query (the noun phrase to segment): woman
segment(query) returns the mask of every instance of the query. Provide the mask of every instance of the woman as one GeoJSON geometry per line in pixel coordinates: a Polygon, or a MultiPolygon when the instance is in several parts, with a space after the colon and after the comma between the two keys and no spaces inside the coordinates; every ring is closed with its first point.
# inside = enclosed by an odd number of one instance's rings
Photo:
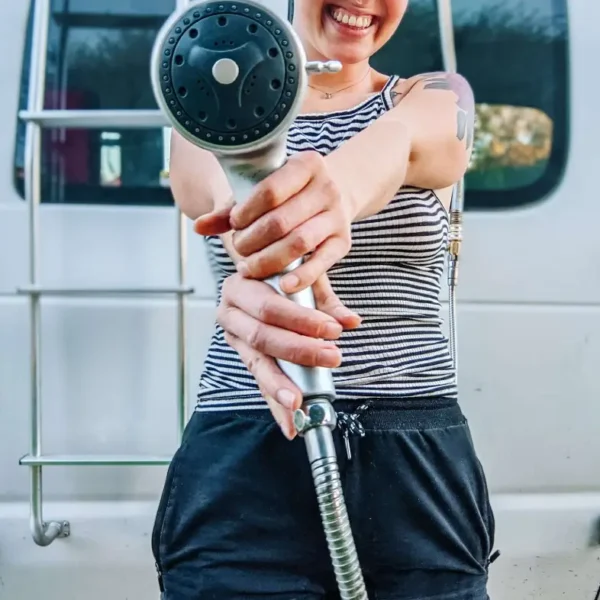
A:
{"type": "Polygon", "coordinates": [[[377,73],[368,61],[390,38],[402,20],[409,0],[297,0],[293,23],[311,60],[340,59],[343,71],[312,78],[304,106],[288,135],[288,164],[260,184],[246,204],[232,207],[230,188],[214,157],[173,134],[171,176],[175,200],[205,238],[218,283],[218,322],[202,374],[197,407],[169,470],[152,539],[164,600],[272,598],[306,600],[338,597],[303,441],[296,437],[291,416],[302,400],[300,390],[278,369],[276,359],[333,369],[342,426],[334,432],[349,514],[370,598],[386,599],[484,600],[495,528],[485,478],[473,446],[468,426],[458,404],[454,370],[441,325],[438,300],[446,248],[451,190],[467,169],[473,142],[474,100],[468,83],[460,76],[437,73],[402,79],[377,73]],[[287,294],[313,285],[318,310],[300,308],[261,281],[306,254],[305,264],[283,278],[280,285],[287,294]]]}

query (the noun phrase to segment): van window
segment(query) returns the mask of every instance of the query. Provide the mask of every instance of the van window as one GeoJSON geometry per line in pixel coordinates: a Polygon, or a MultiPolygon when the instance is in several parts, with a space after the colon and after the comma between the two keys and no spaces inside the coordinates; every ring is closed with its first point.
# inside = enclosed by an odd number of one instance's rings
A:
{"type": "MultiPolygon", "coordinates": [[[[541,201],[560,182],[567,159],[568,135],[568,42],[565,0],[452,0],[459,71],[469,79],[476,95],[478,123],[473,160],[466,179],[466,209],[489,210],[505,209],[541,201]]],[[[156,108],[149,80],[149,55],[159,28],[175,6],[175,0],[53,0],[48,53],[46,108],[121,109],[156,108]]],[[[163,177],[168,155],[168,132],[160,130],[50,130],[43,133],[43,202],[164,205],[173,203],[163,177]]],[[[411,0],[406,18],[391,41],[374,58],[373,64],[376,69],[405,76],[442,69],[436,0],[411,0]]],[[[23,158],[24,123],[18,123],[15,158],[15,183],[23,196],[23,158]]],[[[26,106],[31,30],[30,24],[25,47],[21,91],[21,109],[26,106]]]]}
{"type": "MultiPolygon", "coordinates": [[[[158,30],[175,7],[175,0],[52,0],[47,59],[45,105],[47,109],[157,109],[151,89],[149,71],[149,57],[158,30]]],[[[42,200],[50,203],[172,205],[171,192],[161,184],[167,160],[166,132],[161,129],[120,130],[111,128],[106,130],[71,129],[67,130],[44,130],[43,136],[42,200]]],[[[23,196],[24,186],[23,174],[25,125],[20,121],[18,125],[15,162],[15,181],[17,189],[23,196]]],[[[33,7],[32,1],[23,64],[20,109],[26,108],[31,46],[33,7]]]]}
{"type": "MultiPolygon", "coordinates": [[[[566,165],[568,141],[568,36],[565,0],[452,0],[458,70],[471,82],[477,102],[477,122],[474,157],[466,178],[465,209],[496,210],[531,204],[545,198],[560,181],[566,165]]],[[[408,77],[417,73],[442,70],[436,0],[412,0],[407,15],[394,37],[374,59],[374,68],[408,77]]]]}

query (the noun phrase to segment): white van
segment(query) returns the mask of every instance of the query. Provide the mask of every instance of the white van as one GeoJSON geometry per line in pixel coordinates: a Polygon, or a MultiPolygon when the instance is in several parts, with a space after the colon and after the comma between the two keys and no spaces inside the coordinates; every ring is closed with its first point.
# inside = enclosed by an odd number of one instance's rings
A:
{"type": "MultiPolygon", "coordinates": [[[[33,34],[33,14],[45,1],[0,4],[0,110],[5,124],[0,139],[0,570],[0,600],[138,600],[159,597],[149,537],[165,472],[187,414],[194,404],[197,383],[214,322],[215,287],[201,240],[184,224],[184,261],[179,258],[178,216],[168,189],[168,133],[150,111],[145,129],[127,123],[89,129],[58,128],[61,113],[53,113],[54,127],[43,131],[39,179],[26,179],[37,164],[25,145],[24,111],[37,68],[46,110],[156,110],[149,82],[149,56],[158,29],[175,6],[175,0],[51,0],[47,41],[33,34]],[[40,193],[41,203],[30,222],[27,200],[40,193]],[[48,48],[40,64],[34,51],[40,41],[48,48]],[[31,249],[37,257],[37,278],[32,280],[31,249]],[[178,334],[183,323],[187,342],[183,353],[178,334]],[[60,529],[70,536],[50,539],[60,529]],[[186,308],[183,321],[178,298],[186,308]]],[[[459,378],[462,402],[488,475],[497,522],[497,546],[503,554],[492,566],[492,600],[593,600],[600,583],[600,207],[597,191],[600,81],[593,66],[600,55],[600,4],[593,0],[452,0],[459,71],[471,81],[479,104],[478,151],[467,178],[464,246],[459,287],[459,378]]],[[[436,0],[411,0],[408,14],[395,39],[376,57],[376,68],[407,75],[444,68],[436,0]]],[[[271,0],[269,5],[285,14],[286,0],[271,0]]]]}

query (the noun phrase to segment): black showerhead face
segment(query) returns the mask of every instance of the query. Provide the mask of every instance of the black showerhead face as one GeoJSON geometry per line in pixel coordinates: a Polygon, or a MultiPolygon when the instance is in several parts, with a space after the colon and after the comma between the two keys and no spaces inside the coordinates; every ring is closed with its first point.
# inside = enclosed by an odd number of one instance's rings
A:
{"type": "Polygon", "coordinates": [[[208,1],[196,2],[172,16],[162,28],[155,43],[151,66],[153,89],[159,105],[177,130],[189,140],[204,148],[232,154],[266,145],[293,121],[298,111],[306,83],[304,51],[289,22],[259,3],[247,1],[208,1]]]}

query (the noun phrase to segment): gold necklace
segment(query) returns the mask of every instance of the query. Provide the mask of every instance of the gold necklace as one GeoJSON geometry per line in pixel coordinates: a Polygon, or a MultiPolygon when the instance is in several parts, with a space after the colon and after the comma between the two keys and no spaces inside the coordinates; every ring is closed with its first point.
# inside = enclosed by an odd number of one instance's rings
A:
{"type": "Polygon", "coordinates": [[[308,87],[320,92],[323,94],[323,99],[331,99],[337,94],[350,88],[360,84],[364,81],[371,72],[371,68],[369,68],[366,73],[361,80],[357,82],[340,89],[333,92],[329,92],[315,87],[309,84],[308,83],[308,87]]]}

